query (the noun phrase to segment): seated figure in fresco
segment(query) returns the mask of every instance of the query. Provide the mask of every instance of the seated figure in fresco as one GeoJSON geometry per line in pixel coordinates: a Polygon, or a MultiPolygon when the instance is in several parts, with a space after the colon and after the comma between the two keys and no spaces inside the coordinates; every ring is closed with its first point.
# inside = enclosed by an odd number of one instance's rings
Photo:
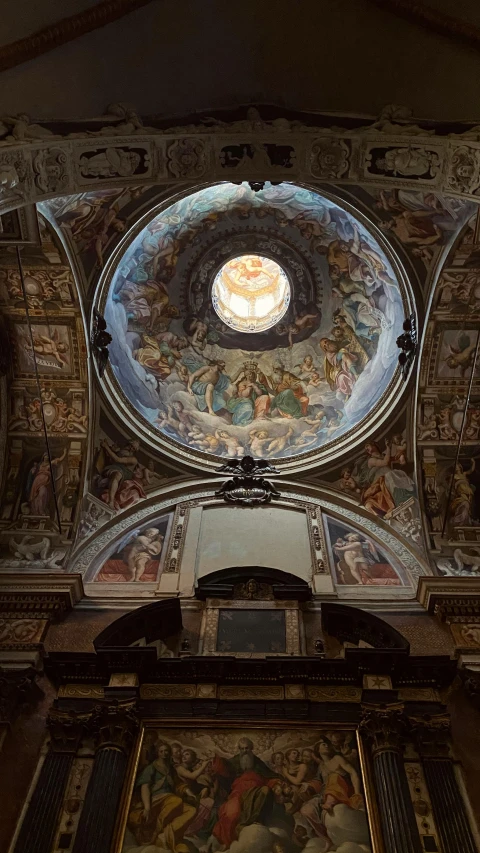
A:
{"type": "Polygon", "coordinates": [[[274,365],[272,374],[269,378],[269,383],[274,395],[271,403],[270,410],[273,415],[276,411],[281,417],[292,419],[297,419],[306,415],[309,403],[309,399],[305,392],[304,386],[302,382],[296,375],[289,371],[279,362],[274,365]]]}
{"type": "Polygon", "coordinates": [[[144,334],[142,337],[142,346],[133,351],[133,357],[147,370],[155,375],[161,380],[163,380],[170,376],[181,356],[181,350],[185,349],[188,345],[187,339],[179,337],[168,331],[165,331],[153,336],[144,334]]]}
{"type": "Polygon", "coordinates": [[[154,758],[137,777],[135,785],[136,801],[129,814],[128,825],[139,845],[156,845],[163,848],[162,835],[171,853],[190,853],[190,848],[183,840],[187,828],[196,815],[196,807],[188,803],[175,792],[181,781],[178,776],[172,761],[172,751],[170,745],[160,739],[156,745],[154,758]]]}
{"type": "Polygon", "coordinates": [[[262,817],[273,814],[277,802],[283,812],[282,819],[287,819],[282,804],[283,787],[275,772],[264,763],[253,751],[254,744],[248,737],[242,737],[238,742],[236,755],[229,760],[216,756],[212,763],[212,770],[216,775],[220,783],[228,792],[227,797],[218,810],[218,819],[213,829],[213,837],[222,845],[221,849],[227,849],[238,836],[242,827],[255,823],[262,823],[262,817]]]}
{"type": "Polygon", "coordinates": [[[415,483],[406,472],[393,467],[395,454],[392,455],[392,447],[390,442],[386,440],[383,454],[376,442],[368,442],[365,446],[365,456],[361,457],[355,465],[352,475],[363,490],[361,499],[364,506],[373,513],[382,517],[405,501],[415,495],[415,483]]]}
{"type": "Polygon", "coordinates": [[[320,341],[320,346],[325,354],[325,359],[324,366],[326,379],[332,390],[336,389],[340,393],[347,399],[351,396],[357,377],[356,363],[359,356],[348,351],[344,348],[336,341],[324,337],[320,341]]]}
{"type": "Polygon", "coordinates": [[[216,415],[219,410],[224,409],[226,404],[225,393],[230,385],[230,378],[224,373],[225,365],[223,361],[210,361],[206,364],[199,364],[195,356],[185,356],[183,362],[191,372],[188,379],[188,392],[194,396],[200,411],[207,410],[209,414],[216,415]]]}
{"type": "Polygon", "coordinates": [[[233,414],[232,423],[235,425],[249,425],[254,419],[265,417],[270,409],[270,399],[269,390],[257,375],[256,369],[243,367],[231,381],[235,388],[233,394],[226,403],[226,409],[233,414]]]}
{"type": "Polygon", "coordinates": [[[383,562],[379,553],[372,543],[364,539],[357,533],[347,533],[344,539],[338,538],[334,545],[333,549],[338,561],[336,568],[340,582],[345,584],[380,585],[385,586],[400,585],[400,580],[395,571],[388,563],[383,562]]]}
{"type": "Polygon", "coordinates": [[[159,557],[162,551],[164,538],[157,528],[148,528],[141,534],[135,535],[125,548],[122,556],[126,563],[129,571],[129,578],[132,582],[141,580],[146,570],[147,565],[152,558],[159,557]]]}
{"type": "Polygon", "coordinates": [[[129,442],[122,448],[114,447],[104,440],[97,458],[96,467],[99,474],[98,486],[100,490],[99,498],[113,509],[118,510],[126,508],[146,497],[145,489],[150,483],[153,463],[147,467],[139,462],[137,455],[140,445],[136,440],[129,442]]]}

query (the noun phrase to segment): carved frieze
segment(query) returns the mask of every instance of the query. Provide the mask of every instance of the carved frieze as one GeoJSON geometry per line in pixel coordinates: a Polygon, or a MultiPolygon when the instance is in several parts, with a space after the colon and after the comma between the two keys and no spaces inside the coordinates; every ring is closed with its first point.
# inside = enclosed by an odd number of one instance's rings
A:
{"type": "Polygon", "coordinates": [[[165,699],[169,700],[182,699],[192,699],[196,697],[196,684],[143,684],[140,689],[140,698],[146,700],[154,700],[165,699]]]}
{"type": "Polygon", "coordinates": [[[253,179],[276,181],[313,178],[348,183],[359,180],[375,185],[411,187],[428,186],[438,191],[473,198],[480,184],[478,129],[474,125],[463,134],[437,135],[431,125],[422,127],[406,118],[397,118],[397,107],[386,107],[378,119],[364,126],[342,128],[340,115],[329,128],[326,115],[321,127],[318,118],[306,115],[303,121],[280,117],[265,121],[255,107],[248,108],[246,119],[229,122],[207,117],[195,123],[168,128],[145,126],[135,111],[116,105],[115,114],[89,122],[87,131],[84,123],[64,138],[47,125],[33,122],[25,115],[3,118],[4,131],[0,135],[0,208],[6,210],[28,201],[32,202],[58,192],[73,192],[134,182],[138,186],[156,181],[219,180],[239,181],[253,179]]]}
{"type": "Polygon", "coordinates": [[[339,702],[354,703],[359,703],[361,700],[362,692],[361,688],[341,686],[330,687],[324,686],[307,685],[307,698],[311,701],[316,702],[335,703],[339,702]]]}

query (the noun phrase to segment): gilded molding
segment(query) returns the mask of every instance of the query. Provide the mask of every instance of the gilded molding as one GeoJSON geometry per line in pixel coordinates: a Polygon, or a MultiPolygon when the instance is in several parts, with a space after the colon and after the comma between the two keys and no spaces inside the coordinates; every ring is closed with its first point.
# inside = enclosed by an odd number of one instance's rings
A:
{"type": "Polygon", "coordinates": [[[164,565],[164,571],[170,573],[179,573],[181,569],[181,563],[186,536],[190,510],[191,507],[196,505],[197,501],[186,501],[178,504],[176,508],[168,546],[167,554],[164,565]]]}
{"type": "Polygon", "coordinates": [[[322,515],[320,506],[316,506],[311,504],[306,504],[305,506],[309,537],[312,560],[312,570],[313,574],[324,574],[329,572],[329,566],[324,532],[322,515]]]}
{"type": "Polygon", "coordinates": [[[358,688],[342,686],[333,687],[307,686],[307,698],[311,701],[315,702],[336,703],[360,703],[362,695],[362,689],[358,688]]]}
{"type": "Polygon", "coordinates": [[[398,699],[403,702],[440,702],[441,700],[439,692],[433,688],[411,688],[406,687],[398,689],[398,699]]]}
{"type": "Polygon", "coordinates": [[[196,699],[216,699],[217,695],[217,684],[196,684],[196,699]]]}
{"type": "Polygon", "coordinates": [[[104,700],[104,688],[101,686],[93,684],[67,684],[65,685],[61,685],[58,690],[58,698],[72,698],[87,699],[104,700]]]}
{"type": "Polygon", "coordinates": [[[146,700],[152,700],[165,699],[169,700],[178,699],[192,699],[196,698],[196,684],[143,684],[140,688],[140,698],[146,700]]]}
{"type": "Polygon", "coordinates": [[[139,686],[139,677],[137,673],[112,673],[110,677],[109,687],[122,688],[128,688],[135,687],[135,688],[139,686]]]}
{"type": "Polygon", "coordinates": [[[305,700],[306,696],[305,685],[303,684],[285,684],[284,688],[285,692],[285,699],[296,700],[305,700]]]}
{"type": "Polygon", "coordinates": [[[217,691],[219,700],[284,700],[284,690],[283,686],[254,686],[219,686],[217,691]]]}

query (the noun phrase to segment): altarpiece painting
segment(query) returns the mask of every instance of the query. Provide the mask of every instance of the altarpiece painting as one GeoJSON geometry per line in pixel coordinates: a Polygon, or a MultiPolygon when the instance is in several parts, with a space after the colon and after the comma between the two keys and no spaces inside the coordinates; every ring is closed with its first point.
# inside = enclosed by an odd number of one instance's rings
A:
{"type": "Polygon", "coordinates": [[[120,853],[293,853],[372,853],[358,742],[354,729],[274,728],[213,728],[196,724],[181,728],[153,726],[145,728],[124,820],[120,853]]]}

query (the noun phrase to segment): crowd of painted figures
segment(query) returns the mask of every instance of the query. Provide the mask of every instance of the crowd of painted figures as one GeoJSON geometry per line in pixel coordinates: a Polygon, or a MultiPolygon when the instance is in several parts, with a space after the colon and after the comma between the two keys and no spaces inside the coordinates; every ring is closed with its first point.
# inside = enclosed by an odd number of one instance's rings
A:
{"type": "MultiPolygon", "coordinates": [[[[348,419],[345,409],[361,377],[364,400],[377,398],[395,367],[390,355],[390,340],[402,315],[400,291],[389,263],[379,247],[346,212],[311,192],[284,185],[272,188],[267,203],[254,200],[248,188],[228,186],[202,191],[184,199],[152,221],[127,251],[111,285],[106,316],[115,339],[123,338],[122,346],[110,351],[115,371],[132,402],[154,411],[149,421],[163,433],[195,449],[220,455],[240,457],[246,453],[269,457],[290,456],[322,444],[353,426],[359,417],[348,419]],[[178,297],[177,264],[191,243],[202,239],[205,232],[216,228],[224,216],[241,216],[258,216],[294,230],[321,259],[328,285],[318,302],[292,301],[292,316],[273,327],[269,349],[250,353],[223,345],[230,333],[213,310],[207,287],[195,293],[195,314],[187,314],[178,297]],[[382,354],[376,359],[380,341],[386,335],[382,354]],[[148,392],[149,406],[141,402],[148,392]]],[[[244,263],[244,277],[258,276],[258,271],[244,263]]]]}
{"type": "Polygon", "coordinates": [[[295,732],[274,740],[271,749],[260,756],[251,737],[241,736],[230,754],[223,749],[195,748],[181,741],[158,737],[145,752],[135,783],[123,851],[131,849],[187,853],[238,850],[247,853],[262,849],[266,853],[300,853],[309,849],[321,853],[347,848],[354,853],[370,851],[368,830],[358,756],[353,733],[336,731],[295,739],[295,732]]]}

